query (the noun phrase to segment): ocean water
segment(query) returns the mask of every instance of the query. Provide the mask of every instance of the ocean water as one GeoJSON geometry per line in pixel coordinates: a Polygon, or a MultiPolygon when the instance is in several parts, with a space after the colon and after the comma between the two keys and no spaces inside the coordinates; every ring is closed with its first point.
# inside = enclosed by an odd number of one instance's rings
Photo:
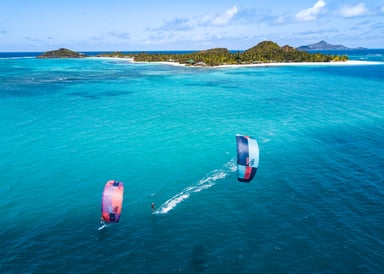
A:
{"type": "Polygon", "coordinates": [[[3,54],[0,59],[0,197],[0,254],[1,273],[384,273],[384,50],[376,50],[368,54],[353,55],[353,59],[378,61],[378,64],[216,68],[195,68],[155,64],[135,63],[112,59],[35,59],[33,55],[3,54]],[[257,139],[260,149],[260,164],[255,179],[250,184],[237,182],[235,133],[250,135],[257,139]],[[98,232],[102,190],[109,179],[121,180],[125,185],[123,212],[119,223],[98,232]],[[151,202],[156,203],[157,211],[152,215],[151,202]]]}

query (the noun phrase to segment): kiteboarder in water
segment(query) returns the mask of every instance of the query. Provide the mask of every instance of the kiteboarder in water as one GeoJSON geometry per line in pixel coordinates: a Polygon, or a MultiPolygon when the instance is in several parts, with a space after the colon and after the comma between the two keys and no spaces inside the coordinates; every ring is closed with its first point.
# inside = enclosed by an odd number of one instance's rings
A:
{"type": "Polygon", "coordinates": [[[106,223],[104,219],[102,218],[104,217],[100,217],[100,226],[104,226],[106,223]]]}
{"type": "Polygon", "coordinates": [[[102,229],[107,227],[108,225],[106,221],[105,221],[103,217],[100,217],[100,228],[99,226],[98,230],[102,230],[102,229]]]}
{"type": "Polygon", "coordinates": [[[153,201],[151,205],[152,211],[153,212],[156,210],[155,205],[155,204],[153,201]]]}

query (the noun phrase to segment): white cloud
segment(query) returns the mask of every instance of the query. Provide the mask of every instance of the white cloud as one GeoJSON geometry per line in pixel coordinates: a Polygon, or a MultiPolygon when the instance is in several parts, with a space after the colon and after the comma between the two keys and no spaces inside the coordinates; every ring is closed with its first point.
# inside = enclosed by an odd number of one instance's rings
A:
{"type": "Polygon", "coordinates": [[[168,21],[164,23],[164,24],[157,28],[151,29],[147,29],[149,30],[168,31],[185,31],[192,30],[192,28],[189,24],[189,20],[185,18],[176,18],[171,21],[168,21]]]}
{"type": "Polygon", "coordinates": [[[368,11],[368,10],[365,5],[365,3],[360,3],[354,6],[346,6],[341,9],[340,12],[343,17],[354,17],[363,15],[367,13],[368,11]]]}
{"type": "Polygon", "coordinates": [[[130,34],[126,32],[109,32],[108,34],[113,37],[121,39],[130,39],[130,34]]]}
{"type": "Polygon", "coordinates": [[[37,42],[44,41],[42,39],[34,37],[29,36],[25,36],[24,39],[28,41],[37,42]]]}
{"type": "Polygon", "coordinates": [[[228,9],[225,13],[226,14],[215,16],[205,16],[201,21],[201,22],[203,25],[207,25],[223,26],[228,25],[228,24],[231,20],[238,12],[238,10],[236,6],[231,7],[233,8],[228,9]]]}
{"type": "Polygon", "coordinates": [[[276,23],[278,24],[282,24],[286,22],[286,20],[285,16],[280,16],[276,18],[276,23]]]}
{"type": "Polygon", "coordinates": [[[323,0],[319,0],[313,7],[299,11],[296,15],[296,18],[301,21],[307,21],[314,20],[316,19],[316,15],[318,15],[321,11],[326,5],[326,4],[323,0]]]}

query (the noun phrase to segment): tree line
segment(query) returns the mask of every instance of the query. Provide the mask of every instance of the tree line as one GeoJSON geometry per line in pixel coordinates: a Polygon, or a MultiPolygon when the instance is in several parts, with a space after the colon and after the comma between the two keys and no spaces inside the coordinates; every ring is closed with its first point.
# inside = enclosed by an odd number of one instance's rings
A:
{"type": "Polygon", "coordinates": [[[333,55],[318,53],[314,53],[298,50],[288,45],[281,47],[277,44],[271,41],[264,41],[245,51],[240,51],[232,52],[225,48],[217,48],[195,52],[187,53],[150,53],[146,52],[134,53],[125,53],[117,52],[100,54],[97,56],[108,57],[132,58],[136,61],[149,62],[177,62],[181,64],[192,65],[211,66],[226,65],[249,64],[281,62],[290,62],[338,62],[348,60],[348,57],[344,55],[333,55]]]}

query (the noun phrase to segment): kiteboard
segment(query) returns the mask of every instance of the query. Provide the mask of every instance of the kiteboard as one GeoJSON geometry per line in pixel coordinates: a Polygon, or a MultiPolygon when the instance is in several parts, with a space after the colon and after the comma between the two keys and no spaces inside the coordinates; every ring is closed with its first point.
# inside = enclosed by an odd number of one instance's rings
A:
{"type": "Polygon", "coordinates": [[[107,225],[109,224],[104,224],[98,228],[99,231],[109,226],[107,225]]]}

